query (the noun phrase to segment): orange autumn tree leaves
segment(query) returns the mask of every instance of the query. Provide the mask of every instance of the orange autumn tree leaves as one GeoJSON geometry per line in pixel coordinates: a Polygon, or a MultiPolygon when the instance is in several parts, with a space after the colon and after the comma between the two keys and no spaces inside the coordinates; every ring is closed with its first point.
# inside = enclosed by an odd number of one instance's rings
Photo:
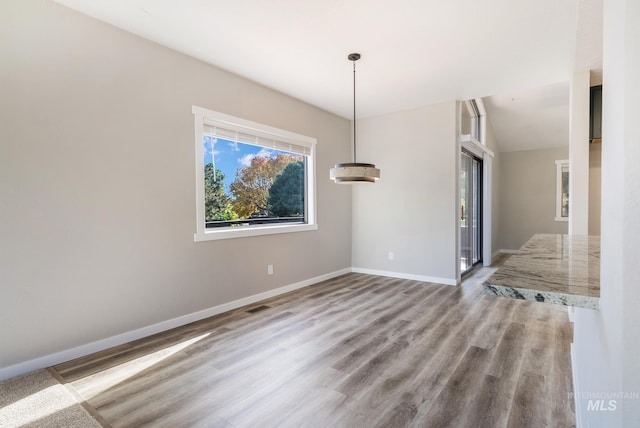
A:
{"type": "Polygon", "coordinates": [[[240,218],[248,218],[252,216],[269,216],[268,207],[269,191],[277,177],[286,167],[289,163],[299,161],[301,157],[297,156],[282,154],[277,154],[275,157],[257,156],[252,159],[250,165],[240,169],[236,173],[236,177],[230,186],[230,190],[234,197],[232,203],[233,209],[240,218]]]}

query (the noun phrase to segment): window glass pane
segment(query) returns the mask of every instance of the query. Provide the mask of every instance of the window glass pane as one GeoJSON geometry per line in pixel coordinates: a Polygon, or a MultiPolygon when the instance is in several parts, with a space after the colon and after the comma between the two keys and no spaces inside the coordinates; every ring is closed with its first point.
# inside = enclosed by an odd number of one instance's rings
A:
{"type": "Polygon", "coordinates": [[[244,226],[286,223],[305,223],[306,156],[277,149],[250,144],[208,135],[203,135],[204,161],[205,217],[206,228],[225,227],[240,227],[244,226]]]}
{"type": "Polygon", "coordinates": [[[562,184],[561,207],[561,217],[569,217],[569,165],[562,165],[562,184]]]}

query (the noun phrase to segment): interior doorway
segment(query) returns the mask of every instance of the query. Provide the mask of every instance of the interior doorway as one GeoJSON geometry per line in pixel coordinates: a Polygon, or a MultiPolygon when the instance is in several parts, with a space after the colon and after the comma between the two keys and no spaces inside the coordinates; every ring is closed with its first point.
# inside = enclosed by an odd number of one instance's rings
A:
{"type": "Polygon", "coordinates": [[[460,181],[460,195],[461,199],[460,212],[460,235],[461,239],[460,256],[460,267],[462,275],[469,272],[474,265],[482,261],[482,179],[483,175],[482,168],[482,160],[463,148],[461,154],[460,181]]]}

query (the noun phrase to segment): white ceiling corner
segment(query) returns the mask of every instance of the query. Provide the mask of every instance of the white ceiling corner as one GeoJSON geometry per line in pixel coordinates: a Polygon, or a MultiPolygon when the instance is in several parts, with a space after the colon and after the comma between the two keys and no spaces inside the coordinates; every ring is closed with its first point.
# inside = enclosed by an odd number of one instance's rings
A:
{"type": "MultiPolygon", "coordinates": [[[[485,103],[501,152],[559,147],[567,147],[569,143],[569,85],[570,75],[563,82],[537,87],[530,87],[515,91],[509,91],[484,98],[485,103]]],[[[572,64],[572,72],[591,70],[591,85],[602,83],[602,0],[578,0],[572,64]]]]}
{"type": "Polygon", "coordinates": [[[569,81],[541,87],[505,93],[484,98],[483,100],[501,151],[505,152],[569,146],[569,81]]]}

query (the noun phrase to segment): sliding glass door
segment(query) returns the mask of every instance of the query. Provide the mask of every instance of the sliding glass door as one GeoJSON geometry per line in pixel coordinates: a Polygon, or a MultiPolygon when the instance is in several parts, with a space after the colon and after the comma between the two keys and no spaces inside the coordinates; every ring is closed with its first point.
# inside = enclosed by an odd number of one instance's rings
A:
{"type": "Polygon", "coordinates": [[[462,274],[466,273],[477,263],[481,261],[482,213],[482,161],[464,149],[461,153],[460,184],[460,194],[461,198],[460,215],[460,233],[461,239],[460,262],[461,270],[462,274]]]}

